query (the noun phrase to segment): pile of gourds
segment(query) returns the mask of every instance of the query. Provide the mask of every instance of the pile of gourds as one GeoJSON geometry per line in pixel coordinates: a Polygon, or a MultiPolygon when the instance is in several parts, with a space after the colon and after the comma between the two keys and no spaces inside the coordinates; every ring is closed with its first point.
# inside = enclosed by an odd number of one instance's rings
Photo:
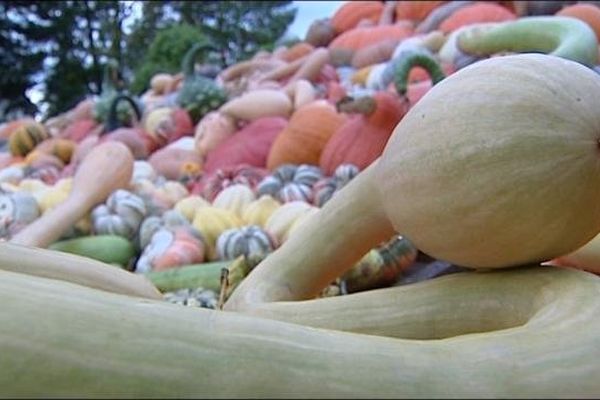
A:
{"type": "Polygon", "coordinates": [[[329,396],[412,397],[593,396],[598,393],[600,297],[600,227],[598,157],[600,92],[599,61],[600,7],[556,2],[388,1],[345,2],[331,18],[314,21],[304,41],[269,52],[263,51],[214,75],[198,69],[194,61],[207,45],[194,45],[182,61],[182,73],[154,75],[147,92],[137,98],[123,90],[114,64],[107,65],[102,95],[86,99],[66,113],[44,122],[25,117],[0,126],[0,239],[0,296],[8,311],[2,314],[0,393],[17,396],[61,395],[195,397],[329,396]],[[404,285],[399,280],[433,260],[460,267],[451,275],[404,285]],[[29,328],[43,320],[43,330],[29,328]]]}

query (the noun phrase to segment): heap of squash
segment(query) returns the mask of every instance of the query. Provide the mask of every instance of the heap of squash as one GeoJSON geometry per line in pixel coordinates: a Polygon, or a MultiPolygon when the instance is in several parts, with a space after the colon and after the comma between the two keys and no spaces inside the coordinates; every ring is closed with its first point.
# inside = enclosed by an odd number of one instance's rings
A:
{"type": "Polygon", "coordinates": [[[182,74],[153,76],[149,90],[138,98],[120,89],[114,65],[107,65],[102,95],[84,100],[67,113],[42,122],[26,117],[0,127],[4,150],[0,155],[0,236],[20,244],[28,229],[67,202],[79,170],[105,143],[120,142],[131,156],[131,177],[87,210],[44,251],[7,243],[0,264],[2,300],[20,312],[0,318],[9,329],[0,336],[6,360],[0,363],[8,378],[0,382],[7,394],[167,396],[288,396],[295,393],[318,396],[589,396],[597,393],[600,305],[599,207],[598,144],[600,93],[599,61],[600,7],[585,3],[562,6],[561,2],[355,1],[344,3],[331,18],[314,21],[303,42],[259,54],[216,73],[194,64],[204,45],[193,46],[182,62],[182,74]],[[400,277],[424,255],[467,269],[494,271],[486,274],[470,271],[397,288],[400,277]],[[219,310],[184,310],[160,300],[162,292],[198,286],[219,292],[219,310]],[[32,378],[14,379],[20,354],[24,360],[61,363],[51,371],[34,368],[32,378]],[[48,312],[45,337],[21,327],[43,317],[48,312]],[[36,354],[22,337],[57,348],[36,354]],[[66,320],[75,313],[84,315],[74,330],[67,330],[66,320]],[[69,353],[97,357],[83,364],[69,353]],[[83,299],[81,304],[69,301],[63,293],[83,299]]]}

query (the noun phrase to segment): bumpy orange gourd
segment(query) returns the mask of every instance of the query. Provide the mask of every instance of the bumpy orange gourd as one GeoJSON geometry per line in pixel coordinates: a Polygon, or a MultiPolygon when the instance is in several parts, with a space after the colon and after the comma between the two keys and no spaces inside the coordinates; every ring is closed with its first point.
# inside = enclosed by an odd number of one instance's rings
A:
{"type": "Polygon", "coordinates": [[[329,139],[345,120],[345,116],[337,112],[334,106],[325,100],[316,100],[300,108],[292,115],[288,125],[276,138],[270,150],[267,162],[267,167],[270,171],[285,163],[318,165],[321,153],[329,139]]]}
{"type": "Polygon", "coordinates": [[[331,19],[331,24],[336,35],[343,33],[356,27],[361,20],[368,20],[377,23],[384,7],[382,2],[378,1],[348,1],[343,4],[333,15],[331,19]]]}
{"type": "Polygon", "coordinates": [[[447,1],[398,1],[395,10],[395,15],[396,21],[405,20],[409,20],[415,22],[419,22],[425,19],[429,14],[432,11],[447,1]]]}
{"type": "Polygon", "coordinates": [[[408,109],[408,102],[393,93],[381,91],[376,93],[370,98],[364,100],[363,104],[370,108],[363,108],[364,114],[360,112],[351,116],[334,134],[324,148],[320,158],[320,167],[326,175],[332,175],[339,165],[347,163],[354,164],[361,170],[365,168],[381,155],[386,144],[396,125],[402,118],[408,109]]]}
{"type": "Polygon", "coordinates": [[[345,32],[335,38],[328,46],[329,50],[338,49],[349,49],[355,51],[383,40],[390,39],[402,40],[410,36],[413,32],[412,24],[403,21],[392,25],[385,25],[358,27],[345,32]]]}
{"type": "Polygon", "coordinates": [[[463,26],[476,23],[499,22],[507,21],[516,19],[517,17],[514,13],[501,5],[487,2],[477,2],[459,9],[452,14],[440,24],[439,29],[445,33],[449,33],[463,26]]]}

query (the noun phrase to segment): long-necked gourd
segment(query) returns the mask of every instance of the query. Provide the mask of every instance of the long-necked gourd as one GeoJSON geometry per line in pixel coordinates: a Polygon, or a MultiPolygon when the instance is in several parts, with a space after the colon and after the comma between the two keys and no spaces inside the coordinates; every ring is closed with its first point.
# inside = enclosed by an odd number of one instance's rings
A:
{"type": "Polygon", "coordinates": [[[546,261],[577,249],[593,238],[600,228],[600,162],[599,143],[600,115],[595,111],[600,105],[600,76],[581,64],[560,57],[538,54],[519,54],[484,60],[466,67],[435,85],[405,116],[395,129],[380,158],[356,177],[304,224],[303,228],[253,270],[232,295],[224,309],[249,310],[272,301],[309,299],[352,265],[368,250],[397,232],[408,238],[417,248],[433,257],[467,267],[498,268],[546,261]]]}
{"type": "Polygon", "coordinates": [[[297,324],[235,313],[188,307],[99,291],[67,282],[0,270],[0,300],[4,306],[0,316],[0,394],[4,397],[237,398],[397,398],[448,397],[471,398],[552,398],[595,397],[600,391],[600,335],[600,278],[587,272],[551,267],[538,267],[480,273],[468,272],[454,274],[416,284],[303,302],[289,302],[286,318],[293,316],[297,324]]]}

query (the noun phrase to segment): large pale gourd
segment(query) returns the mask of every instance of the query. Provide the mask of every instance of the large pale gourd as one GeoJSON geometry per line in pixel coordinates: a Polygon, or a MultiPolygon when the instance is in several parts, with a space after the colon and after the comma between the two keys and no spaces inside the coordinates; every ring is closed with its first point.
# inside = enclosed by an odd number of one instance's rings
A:
{"type": "Polygon", "coordinates": [[[237,288],[225,305],[225,309],[251,310],[271,301],[311,298],[352,265],[371,247],[397,233],[406,237],[419,249],[435,258],[473,268],[500,268],[544,261],[572,252],[592,239],[600,230],[600,154],[599,150],[600,124],[600,77],[592,70],[578,63],[559,57],[539,54],[520,54],[493,58],[475,63],[451,75],[432,88],[405,116],[395,129],[380,159],[362,172],[326,203],[315,218],[311,218],[280,247],[255,268],[237,288]]]}
{"type": "Polygon", "coordinates": [[[384,207],[395,229],[406,234],[419,249],[434,256],[467,266],[501,267],[545,260],[580,247],[596,235],[600,226],[600,207],[596,204],[600,194],[599,146],[600,116],[593,111],[600,106],[600,79],[593,71],[577,63],[552,56],[530,54],[492,59],[474,64],[455,74],[450,82],[442,81],[434,93],[424,96],[410,112],[410,117],[398,125],[383,155],[376,174],[384,207]]]}

